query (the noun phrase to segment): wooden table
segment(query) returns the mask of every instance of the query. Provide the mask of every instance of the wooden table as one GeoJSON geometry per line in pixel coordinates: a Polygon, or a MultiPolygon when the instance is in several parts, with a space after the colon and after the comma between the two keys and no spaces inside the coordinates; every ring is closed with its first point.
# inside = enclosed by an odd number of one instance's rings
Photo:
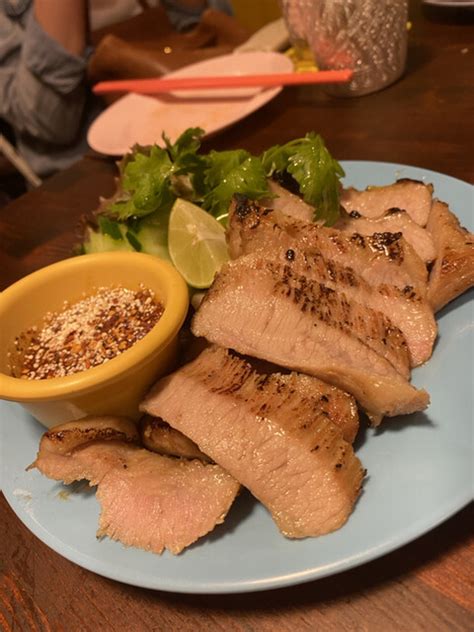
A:
{"type": "MultiPolygon", "coordinates": [[[[433,531],[392,554],[353,570],[305,585],[263,593],[223,596],[196,596],[168,594],[131,587],[92,574],[67,561],[38,541],[18,520],[0,494],[0,629],[27,632],[38,630],[94,631],[125,630],[223,630],[273,632],[277,630],[372,631],[465,631],[474,629],[472,508],[466,508],[433,531]]],[[[381,160],[421,166],[474,182],[474,104],[473,81],[474,34],[472,24],[425,15],[416,3],[412,8],[413,27],[411,32],[408,68],[402,80],[382,92],[358,99],[336,99],[326,96],[321,88],[288,88],[264,108],[206,143],[206,149],[244,147],[256,153],[272,144],[294,138],[314,128],[323,135],[333,154],[341,159],[381,160]]],[[[41,188],[22,197],[0,211],[0,283],[2,288],[33,270],[69,255],[78,238],[75,232],[79,218],[93,209],[100,194],[107,195],[113,190],[113,162],[89,156],[70,169],[48,180],[41,188]]]]}

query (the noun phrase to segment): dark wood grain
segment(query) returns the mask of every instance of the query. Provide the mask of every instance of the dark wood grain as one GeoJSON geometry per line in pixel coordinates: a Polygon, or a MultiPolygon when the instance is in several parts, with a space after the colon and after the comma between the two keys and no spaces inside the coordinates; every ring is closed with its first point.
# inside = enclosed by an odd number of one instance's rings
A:
{"type": "Polygon", "coordinates": [[[216,149],[243,146],[253,152],[259,152],[276,142],[285,142],[313,129],[321,133],[333,154],[340,159],[377,160],[403,163],[435,170],[474,183],[474,160],[466,159],[468,150],[474,143],[472,72],[474,64],[474,28],[471,24],[447,25],[423,21],[418,17],[411,30],[408,62],[405,74],[396,84],[380,92],[358,98],[336,99],[326,95],[321,87],[298,87],[286,90],[266,107],[258,111],[213,140],[211,144],[216,149]]]}
{"type": "MultiPolygon", "coordinates": [[[[0,629],[25,632],[57,630],[76,631],[215,630],[242,632],[265,632],[301,630],[391,632],[449,632],[474,630],[474,540],[472,536],[473,510],[468,507],[430,533],[387,556],[356,569],[301,586],[255,594],[220,596],[166,594],[127,586],[93,574],[65,560],[36,539],[17,519],[2,495],[0,500],[0,629]]],[[[474,30],[467,13],[445,21],[439,12],[422,13],[418,3],[413,3],[408,67],[403,79],[382,92],[357,99],[337,99],[327,96],[321,88],[288,88],[268,105],[227,130],[206,141],[205,149],[243,147],[257,153],[269,145],[299,136],[312,129],[320,132],[337,158],[387,161],[422,166],[474,183],[474,91],[474,30]]],[[[41,188],[22,197],[0,210],[0,288],[34,270],[69,255],[78,238],[77,227],[81,217],[95,209],[100,195],[109,195],[113,189],[114,161],[88,156],[70,169],[48,180],[41,188]]]]}
{"type": "Polygon", "coordinates": [[[37,540],[14,518],[3,497],[0,501],[0,512],[15,531],[3,542],[4,564],[0,578],[0,629],[108,631],[119,630],[216,630],[242,632],[265,632],[321,629],[328,632],[354,631],[415,632],[427,630],[439,632],[468,632],[474,622],[473,605],[473,569],[474,539],[472,535],[473,509],[469,507],[427,535],[383,558],[337,576],[286,589],[238,595],[178,595],[135,588],[89,573],[59,556],[37,540]]]}

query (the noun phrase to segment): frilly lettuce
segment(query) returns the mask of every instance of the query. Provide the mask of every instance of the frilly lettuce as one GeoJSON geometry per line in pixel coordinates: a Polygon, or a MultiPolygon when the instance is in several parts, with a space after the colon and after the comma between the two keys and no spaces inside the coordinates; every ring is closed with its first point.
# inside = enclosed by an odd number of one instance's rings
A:
{"type": "Polygon", "coordinates": [[[255,200],[270,196],[267,179],[275,174],[291,176],[297,184],[302,197],[315,208],[315,220],[322,220],[330,226],[339,217],[340,178],[345,174],[338,162],[332,158],[321,137],[313,132],[302,138],[272,147],[257,157],[242,149],[200,153],[203,130],[199,128],[189,128],[173,143],[163,134],[163,146],[142,147],[138,146],[119,163],[119,179],[116,194],[102,202],[96,213],[95,222],[87,227],[82,250],[88,252],[118,249],[139,250],[167,258],[167,229],[170,209],[178,196],[198,204],[225,224],[232,195],[239,193],[255,200]]]}

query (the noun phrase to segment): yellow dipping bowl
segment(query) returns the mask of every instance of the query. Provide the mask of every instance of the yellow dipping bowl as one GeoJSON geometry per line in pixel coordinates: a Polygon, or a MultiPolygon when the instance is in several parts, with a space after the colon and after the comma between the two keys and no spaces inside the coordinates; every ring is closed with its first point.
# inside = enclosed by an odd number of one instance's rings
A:
{"type": "Polygon", "coordinates": [[[176,359],[178,344],[178,334],[187,314],[189,298],[187,285],[171,264],[150,255],[128,252],[112,252],[79,256],[50,265],[31,274],[12,285],[0,294],[0,398],[20,403],[37,419],[47,427],[89,415],[122,415],[136,420],[139,416],[138,405],[143,396],[156,379],[172,369],[176,359]],[[143,286],[154,292],[156,299],[164,305],[164,312],[157,323],[146,336],[121,354],[102,365],[64,377],[39,380],[20,379],[11,376],[9,368],[9,352],[14,351],[14,340],[19,334],[40,323],[45,313],[62,311],[65,302],[74,303],[91,294],[99,287],[119,286],[134,290],[143,286]]]}

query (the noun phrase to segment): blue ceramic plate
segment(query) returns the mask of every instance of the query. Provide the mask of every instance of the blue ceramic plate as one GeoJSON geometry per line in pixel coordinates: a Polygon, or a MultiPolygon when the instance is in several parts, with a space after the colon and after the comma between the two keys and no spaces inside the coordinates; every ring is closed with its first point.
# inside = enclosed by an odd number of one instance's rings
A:
{"type": "MultiPolygon", "coordinates": [[[[261,590],[305,582],[347,570],[392,551],[428,531],[458,511],[472,499],[473,327],[473,292],[463,295],[439,314],[440,334],[433,357],[427,365],[413,372],[413,383],[430,391],[432,402],[426,413],[386,421],[379,430],[365,430],[356,443],[357,453],[369,473],[363,493],[348,523],[337,532],[317,539],[290,541],[280,535],[266,510],[246,493],[240,496],[223,525],[176,558],[169,554],[159,556],[134,549],[127,549],[117,542],[95,539],[99,510],[93,491],[79,485],[67,492],[65,487],[43,477],[36,471],[25,472],[25,467],[33,461],[43,428],[15,404],[0,402],[3,458],[3,492],[18,517],[38,538],[64,557],[96,573],[137,586],[186,593],[223,593],[261,590]]],[[[390,183],[396,178],[409,177],[434,183],[436,197],[448,202],[466,226],[472,223],[473,187],[461,181],[431,171],[393,164],[354,161],[342,163],[347,173],[346,183],[361,188],[367,185],[390,183]]]]}

